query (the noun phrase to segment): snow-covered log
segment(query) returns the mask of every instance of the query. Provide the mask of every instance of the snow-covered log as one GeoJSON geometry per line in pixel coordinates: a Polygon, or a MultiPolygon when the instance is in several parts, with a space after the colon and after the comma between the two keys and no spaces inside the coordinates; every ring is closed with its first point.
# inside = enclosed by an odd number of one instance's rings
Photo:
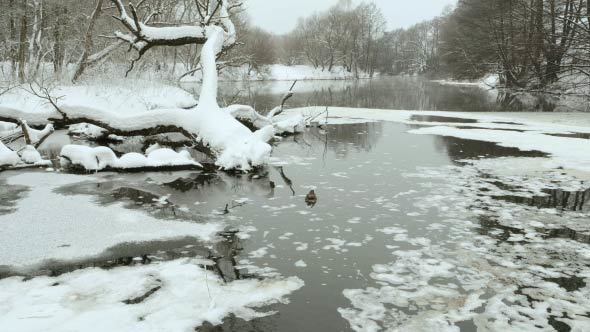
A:
{"type": "Polygon", "coordinates": [[[77,145],[67,145],[62,148],[60,155],[62,165],[67,168],[81,169],[84,171],[124,171],[131,172],[139,170],[179,169],[201,169],[202,165],[192,159],[188,151],[184,150],[179,152],[165,148],[155,149],[144,155],[137,153],[128,153],[118,158],[114,152],[108,147],[92,147],[77,145]]]}
{"type": "Polygon", "coordinates": [[[273,126],[277,135],[295,134],[301,132],[305,129],[305,122],[303,117],[299,115],[281,119],[278,116],[283,113],[285,104],[294,94],[293,89],[298,81],[294,81],[294,83],[286,94],[282,98],[280,105],[269,111],[266,116],[259,114],[253,107],[246,105],[231,105],[225,108],[225,112],[226,112],[253,130],[257,130],[266,126],[273,126]]]}
{"type": "Polygon", "coordinates": [[[238,120],[251,129],[256,130],[263,128],[267,126],[272,126],[276,134],[279,135],[294,134],[302,132],[305,128],[305,119],[300,115],[295,115],[293,116],[280,118],[275,116],[274,110],[266,116],[260,115],[253,107],[246,105],[230,105],[223,110],[238,120]]]}
{"type": "Polygon", "coordinates": [[[41,156],[34,146],[30,145],[25,146],[20,152],[14,151],[7,147],[0,141],[0,170],[3,170],[7,168],[20,168],[33,166],[34,167],[47,166],[51,166],[51,162],[47,160],[43,160],[41,156]]]}
{"type": "Polygon", "coordinates": [[[35,146],[36,147],[40,146],[46,138],[54,132],[54,128],[52,124],[46,124],[44,129],[40,130],[36,130],[28,126],[27,121],[23,120],[16,121],[19,125],[19,126],[9,130],[4,131],[0,131],[0,142],[8,143],[24,136],[26,144],[35,146]]]}
{"type": "MultiPolygon", "coordinates": [[[[106,129],[109,133],[121,136],[144,136],[176,132],[181,133],[196,144],[200,145],[200,150],[211,155],[217,159],[216,165],[225,169],[236,169],[249,170],[253,166],[264,165],[271,151],[271,147],[266,143],[273,136],[268,134],[272,126],[253,132],[218,107],[216,102],[209,108],[205,108],[204,103],[200,102],[198,107],[192,110],[176,109],[163,109],[146,112],[129,114],[122,114],[107,110],[82,106],[66,105],[59,107],[67,115],[66,124],[88,123],[106,129]]],[[[53,112],[33,113],[10,109],[10,118],[16,118],[27,117],[36,123],[52,121],[59,122],[63,121],[58,111],[53,112]]]]}

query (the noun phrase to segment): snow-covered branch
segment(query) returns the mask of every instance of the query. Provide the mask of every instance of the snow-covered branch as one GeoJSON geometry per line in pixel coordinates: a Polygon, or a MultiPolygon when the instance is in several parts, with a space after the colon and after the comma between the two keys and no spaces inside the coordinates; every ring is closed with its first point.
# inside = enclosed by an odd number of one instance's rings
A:
{"type": "Polygon", "coordinates": [[[280,115],[283,112],[285,104],[294,94],[293,90],[297,81],[295,81],[288,92],[282,97],[280,105],[271,110],[266,116],[264,116],[257,112],[253,107],[246,105],[230,105],[223,110],[241,122],[249,128],[255,130],[268,126],[272,126],[278,135],[295,134],[303,131],[305,127],[305,122],[302,116],[293,116],[281,119],[276,116],[280,115]]]}

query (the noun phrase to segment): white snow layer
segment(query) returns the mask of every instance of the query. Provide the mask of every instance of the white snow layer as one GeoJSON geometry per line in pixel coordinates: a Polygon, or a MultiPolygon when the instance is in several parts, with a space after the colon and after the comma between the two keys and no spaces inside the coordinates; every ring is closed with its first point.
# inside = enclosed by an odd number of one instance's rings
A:
{"type": "Polygon", "coordinates": [[[3,166],[13,167],[15,166],[19,167],[24,166],[47,166],[51,165],[51,162],[47,160],[43,160],[41,156],[34,146],[28,145],[21,150],[20,155],[17,152],[10,149],[0,142],[0,167],[3,166]]]}
{"type": "MultiPolygon", "coordinates": [[[[196,100],[190,93],[178,88],[146,81],[135,80],[131,82],[127,80],[110,80],[103,84],[58,86],[50,91],[53,97],[61,97],[57,102],[59,106],[72,109],[79,107],[93,108],[120,114],[123,113],[127,115],[140,113],[158,109],[179,108],[187,108],[197,104],[196,100]]],[[[17,113],[31,125],[45,125],[47,117],[62,118],[46,100],[36,97],[24,87],[20,89],[13,89],[0,97],[0,113],[8,115],[12,112],[17,113]]]]}
{"type": "Polygon", "coordinates": [[[149,152],[147,156],[137,153],[128,153],[118,158],[110,148],[106,147],[92,147],[77,145],[67,145],[62,148],[61,152],[62,164],[66,165],[71,164],[82,167],[86,170],[91,171],[99,171],[107,168],[116,169],[129,169],[151,167],[184,166],[190,165],[201,166],[200,164],[192,159],[189,152],[184,150],[179,152],[166,148],[156,149],[149,152]]]}
{"type": "Polygon", "coordinates": [[[7,147],[0,141],[0,166],[14,166],[18,164],[21,160],[16,152],[11,150],[7,147]]]}
{"type": "Polygon", "coordinates": [[[19,201],[15,212],[0,216],[0,224],[3,228],[0,232],[0,265],[22,268],[39,264],[47,260],[77,260],[95,256],[118,244],[177,238],[189,236],[210,241],[223,227],[218,223],[198,224],[193,222],[158,220],[145,213],[124,208],[122,203],[112,205],[107,208],[95,204],[91,197],[78,195],[66,197],[54,192],[59,187],[85,181],[93,180],[85,176],[36,172],[16,175],[7,179],[7,185],[29,186],[26,197],[19,201]]]}
{"type": "Polygon", "coordinates": [[[25,281],[20,277],[9,278],[0,281],[0,324],[3,330],[14,332],[110,331],[158,332],[163,331],[192,331],[206,321],[216,325],[221,324],[224,317],[233,314],[240,318],[247,320],[270,315],[275,312],[258,312],[253,308],[288,302],[284,297],[304,285],[303,281],[295,277],[260,280],[240,280],[225,284],[219,277],[199,266],[203,260],[183,259],[143,266],[121,267],[109,270],[94,268],[83,269],[56,277],[40,277],[25,281]],[[126,301],[140,298],[151,292],[148,297],[136,304],[125,304],[126,301]]]}
{"type": "Polygon", "coordinates": [[[41,163],[43,160],[40,154],[33,146],[29,145],[27,145],[21,152],[21,161],[27,164],[34,164],[41,163]]]}

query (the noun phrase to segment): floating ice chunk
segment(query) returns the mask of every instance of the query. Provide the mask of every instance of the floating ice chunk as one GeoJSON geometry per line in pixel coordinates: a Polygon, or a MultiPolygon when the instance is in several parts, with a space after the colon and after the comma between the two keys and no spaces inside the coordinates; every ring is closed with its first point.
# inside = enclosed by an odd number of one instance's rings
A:
{"type": "Polygon", "coordinates": [[[308,267],[307,266],[307,264],[302,260],[297,261],[294,265],[297,267],[302,268],[308,267]]]}
{"type": "Polygon", "coordinates": [[[262,258],[268,254],[268,248],[266,247],[262,247],[258,249],[250,252],[249,255],[250,258],[262,258]]]}

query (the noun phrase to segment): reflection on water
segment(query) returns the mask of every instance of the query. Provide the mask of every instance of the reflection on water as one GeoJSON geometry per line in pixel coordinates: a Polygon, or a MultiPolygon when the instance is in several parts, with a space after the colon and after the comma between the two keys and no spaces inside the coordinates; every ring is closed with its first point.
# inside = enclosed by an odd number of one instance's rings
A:
{"type": "Polygon", "coordinates": [[[547,195],[543,196],[524,197],[518,196],[499,196],[497,199],[519,204],[540,208],[556,208],[561,210],[582,211],[590,211],[590,204],[587,203],[590,201],[590,189],[583,191],[566,191],[558,189],[547,189],[542,191],[547,195]]]}
{"type": "MultiPolygon", "coordinates": [[[[539,111],[549,112],[556,111],[589,111],[587,98],[568,97],[567,101],[549,95],[504,92],[474,85],[458,85],[442,84],[417,77],[384,77],[370,80],[308,81],[299,81],[295,87],[295,95],[288,102],[288,107],[295,107],[323,105],[349,107],[406,110],[428,110],[468,112],[511,111],[519,112],[524,111],[534,112],[539,111]]],[[[275,107],[293,83],[286,81],[271,81],[269,82],[220,82],[221,104],[225,105],[238,103],[251,105],[260,111],[266,111],[275,107]]],[[[200,87],[194,84],[183,84],[184,88],[197,94],[200,87]]]]}
{"type": "Polygon", "coordinates": [[[16,210],[15,203],[23,197],[29,189],[27,187],[11,186],[7,186],[5,179],[0,179],[0,215],[12,213],[16,210]]]}
{"type": "Polygon", "coordinates": [[[410,121],[429,122],[437,122],[464,123],[477,123],[478,121],[479,120],[471,119],[461,118],[442,116],[437,116],[427,115],[429,116],[421,115],[414,115],[409,118],[410,121]]]}

